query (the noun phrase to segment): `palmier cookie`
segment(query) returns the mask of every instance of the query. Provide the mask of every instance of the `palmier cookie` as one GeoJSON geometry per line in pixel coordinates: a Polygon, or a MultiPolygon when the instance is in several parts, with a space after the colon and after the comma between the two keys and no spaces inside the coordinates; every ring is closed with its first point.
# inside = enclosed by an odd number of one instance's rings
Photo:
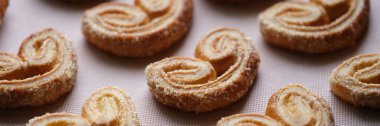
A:
{"type": "Polygon", "coordinates": [[[8,6],[9,2],[8,0],[0,0],[0,26],[2,24],[4,15],[5,15],[5,12],[8,6]]]}
{"type": "Polygon", "coordinates": [[[265,41],[273,45],[295,51],[307,53],[322,53],[329,52],[355,45],[356,42],[366,28],[368,23],[369,15],[369,0],[311,0],[311,2],[306,3],[291,1],[282,2],[274,5],[260,14],[259,16],[259,20],[261,28],[261,32],[265,41]]]}
{"type": "Polygon", "coordinates": [[[278,121],[285,126],[329,126],[334,125],[334,120],[333,115],[331,109],[323,98],[316,95],[311,92],[299,84],[291,84],[281,89],[277,92],[271,96],[266,111],[266,115],[278,121]]]}
{"type": "Polygon", "coordinates": [[[68,92],[72,89],[76,77],[77,69],[77,64],[75,52],[71,44],[71,41],[66,38],[66,36],[50,28],[33,34],[23,41],[19,51],[18,55],[14,55],[2,52],[0,52],[0,108],[13,108],[27,106],[38,106],[56,101],[60,96],[68,92]]]}
{"type": "Polygon", "coordinates": [[[140,123],[137,117],[136,111],[133,103],[128,95],[123,90],[113,86],[109,86],[101,89],[93,93],[87,101],[83,107],[82,112],[82,117],[86,119],[94,126],[107,126],[105,125],[114,126],[139,126],[140,123]]]}
{"type": "Polygon", "coordinates": [[[82,20],[82,31],[89,42],[102,50],[119,56],[128,57],[144,57],[153,55],[168,48],[169,46],[183,38],[189,30],[191,25],[193,13],[193,0],[136,0],[134,6],[125,3],[115,2],[109,2],[101,4],[86,11],[82,20]]]}
{"type": "Polygon", "coordinates": [[[86,120],[82,118],[82,117],[67,113],[56,113],[50,114],[48,113],[42,116],[33,118],[34,119],[29,120],[29,123],[25,125],[27,126],[90,126],[90,123],[86,120]]]}
{"type": "Polygon", "coordinates": [[[267,116],[256,114],[238,114],[226,117],[225,117],[218,121],[217,126],[283,126],[279,122],[267,116]]]}
{"type": "Polygon", "coordinates": [[[365,55],[362,55],[354,57],[346,61],[342,64],[337,67],[332,73],[330,80],[330,86],[333,93],[337,96],[343,100],[352,104],[356,106],[361,106],[375,108],[380,108],[380,54],[369,54],[365,55]]]}
{"type": "Polygon", "coordinates": [[[195,55],[196,59],[192,58],[176,57],[167,58],[149,65],[145,71],[149,88],[152,93],[157,100],[165,105],[184,111],[195,112],[206,112],[225,107],[237,101],[247,92],[253,81],[256,75],[260,61],[259,56],[255,49],[251,44],[251,40],[238,30],[229,28],[221,28],[213,31],[204,37],[198,44],[196,48],[195,55]]]}

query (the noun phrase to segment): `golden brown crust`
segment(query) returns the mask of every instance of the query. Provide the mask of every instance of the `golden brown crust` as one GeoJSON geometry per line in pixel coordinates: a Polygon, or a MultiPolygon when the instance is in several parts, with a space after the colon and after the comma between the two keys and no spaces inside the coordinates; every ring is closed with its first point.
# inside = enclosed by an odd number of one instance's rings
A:
{"type": "Polygon", "coordinates": [[[90,122],[92,126],[139,126],[140,123],[137,117],[136,111],[133,103],[130,98],[126,93],[126,92],[116,87],[110,86],[101,89],[93,93],[86,102],[82,109],[82,117],[86,119],[90,122]]]}
{"type": "Polygon", "coordinates": [[[354,57],[346,61],[337,67],[332,73],[330,80],[330,86],[333,93],[337,96],[343,100],[352,104],[356,106],[363,106],[375,108],[380,108],[380,54],[369,54],[367,55],[362,55],[354,57]]]}
{"type": "Polygon", "coordinates": [[[60,96],[68,92],[72,89],[76,77],[77,69],[77,64],[75,52],[69,40],[62,34],[52,29],[45,29],[45,30],[35,33],[25,39],[20,48],[17,56],[6,53],[0,53],[0,108],[13,108],[27,106],[39,106],[56,101],[60,96]]]}
{"type": "Polygon", "coordinates": [[[294,2],[281,2],[271,7],[259,15],[259,20],[261,28],[261,32],[265,41],[273,45],[295,51],[309,53],[322,53],[329,52],[355,45],[356,41],[367,27],[369,15],[369,0],[313,0],[309,3],[294,2]]]}
{"type": "Polygon", "coordinates": [[[90,123],[86,120],[82,118],[82,117],[67,113],[56,113],[50,114],[48,113],[42,116],[33,118],[34,119],[29,120],[29,123],[25,125],[27,126],[90,126],[90,123]]]}
{"type": "Polygon", "coordinates": [[[237,101],[247,92],[253,81],[256,75],[260,59],[258,54],[253,46],[251,46],[251,41],[242,33],[236,29],[226,28],[221,28],[211,32],[198,43],[195,53],[197,59],[178,57],[167,58],[149,65],[146,69],[145,72],[150,90],[157,100],[164,104],[164,105],[184,111],[195,112],[206,112],[225,107],[237,101]]]}
{"type": "Polygon", "coordinates": [[[8,6],[9,2],[8,0],[0,0],[0,26],[2,24],[4,15],[5,15],[5,12],[8,6]]]}
{"type": "Polygon", "coordinates": [[[277,92],[271,96],[266,111],[266,115],[278,121],[286,126],[328,126],[334,125],[334,120],[333,115],[331,109],[323,98],[316,95],[311,92],[299,84],[291,84],[281,89],[277,92]]]}
{"type": "Polygon", "coordinates": [[[217,126],[283,126],[280,123],[267,116],[256,114],[238,114],[226,117],[225,117],[218,121],[217,126]]]}
{"type": "Polygon", "coordinates": [[[183,38],[187,33],[191,25],[193,13],[193,0],[167,0],[163,1],[159,0],[152,1],[144,0],[136,0],[136,5],[132,6],[125,3],[113,2],[104,3],[86,11],[82,19],[82,31],[89,42],[102,50],[119,56],[130,57],[142,57],[151,56],[169,47],[169,46],[183,38]],[[130,15],[125,15],[126,13],[130,15]]]}

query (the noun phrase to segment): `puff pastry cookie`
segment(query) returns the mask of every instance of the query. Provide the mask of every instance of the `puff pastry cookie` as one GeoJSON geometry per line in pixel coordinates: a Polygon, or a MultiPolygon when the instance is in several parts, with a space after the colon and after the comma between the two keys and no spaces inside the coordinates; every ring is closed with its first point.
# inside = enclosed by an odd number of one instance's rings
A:
{"type": "Polygon", "coordinates": [[[87,101],[83,107],[82,112],[82,117],[86,119],[94,126],[104,126],[108,125],[111,126],[139,126],[140,124],[139,120],[138,120],[135,108],[130,98],[123,90],[113,86],[109,86],[101,89],[93,93],[87,101]]]}
{"type": "Polygon", "coordinates": [[[4,15],[5,15],[5,12],[8,6],[9,2],[8,0],[0,0],[0,26],[2,24],[4,15]]]}
{"type": "Polygon", "coordinates": [[[340,65],[333,71],[330,79],[331,89],[334,94],[343,100],[352,104],[356,106],[363,106],[375,108],[380,108],[380,54],[368,54],[366,55],[362,55],[354,57],[346,61],[340,65]]]}
{"type": "Polygon", "coordinates": [[[266,115],[278,121],[282,124],[286,126],[329,126],[334,125],[334,120],[331,109],[323,98],[316,95],[311,92],[299,84],[291,84],[281,89],[277,92],[271,96],[266,111],[266,115]]]}
{"type": "Polygon", "coordinates": [[[44,115],[39,117],[36,117],[30,120],[28,124],[25,125],[27,126],[90,126],[90,123],[86,120],[82,118],[82,117],[67,113],[56,113],[50,114],[48,113],[44,115]]]}
{"type": "Polygon", "coordinates": [[[71,114],[65,113],[46,114],[46,115],[32,119],[28,122],[27,126],[88,126],[140,126],[140,123],[137,117],[136,111],[132,102],[129,96],[122,89],[112,86],[108,86],[110,87],[105,87],[93,93],[86,102],[82,109],[82,117],[71,114]]]}
{"type": "Polygon", "coordinates": [[[149,65],[146,69],[145,72],[150,90],[157,100],[166,105],[183,111],[196,112],[205,112],[225,107],[240,99],[247,91],[256,75],[258,67],[260,61],[259,56],[255,49],[251,44],[251,40],[238,30],[229,28],[221,28],[213,31],[204,37],[198,44],[196,48],[195,55],[197,59],[181,57],[175,57],[167,58],[149,65]]]}
{"type": "Polygon", "coordinates": [[[265,41],[273,45],[291,50],[308,53],[322,53],[329,52],[355,45],[357,40],[366,28],[368,23],[370,5],[369,4],[369,0],[312,0],[308,3],[289,1],[276,4],[263,12],[259,16],[259,20],[261,28],[261,32],[265,41]]]}
{"type": "Polygon", "coordinates": [[[183,38],[187,33],[191,25],[193,13],[193,0],[136,0],[134,6],[125,3],[113,2],[104,3],[86,11],[82,20],[82,31],[89,42],[102,50],[119,56],[130,57],[142,57],[151,56],[169,47],[169,46],[183,38]]]}
{"type": "Polygon", "coordinates": [[[217,126],[283,126],[279,122],[267,116],[256,114],[237,114],[228,117],[222,118],[222,119],[218,121],[217,126]]]}
{"type": "Polygon", "coordinates": [[[66,36],[50,28],[33,34],[26,39],[25,39],[20,48],[17,56],[11,54],[0,52],[0,108],[12,108],[26,106],[38,106],[55,101],[62,95],[68,92],[72,89],[76,77],[77,69],[77,64],[75,52],[71,44],[71,41],[66,38],[66,36]]]}

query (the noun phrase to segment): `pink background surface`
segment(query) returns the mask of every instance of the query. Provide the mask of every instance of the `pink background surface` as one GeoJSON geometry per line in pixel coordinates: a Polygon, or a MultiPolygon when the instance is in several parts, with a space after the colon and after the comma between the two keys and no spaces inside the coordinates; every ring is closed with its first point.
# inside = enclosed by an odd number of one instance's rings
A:
{"type": "MultiPolygon", "coordinates": [[[[142,125],[214,125],[222,117],[239,113],[264,113],[269,97],[280,88],[290,83],[300,82],[314,92],[324,97],[332,108],[337,125],[380,125],[380,110],[353,107],[336,98],[330,91],[328,82],[331,70],[348,58],[361,54],[374,53],[379,53],[380,49],[380,20],[379,14],[380,0],[371,0],[371,13],[369,29],[364,35],[357,46],[330,54],[316,55],[299,54],[273,47],[264,43],[259,32],[257,17],[259,13],[277,1],[273,0],[263,0],[242,5],[218,4],[203,0],[195,0],[195,12],[192,29],[185,40],[171,47],[170,51],[166,51],[152,58],[140,59],[124,59],[105,54],[86,43],[80,29],[80,19],[85,9],[97,4],[66,4],[57,0],[10,0],[10,5],[7,11],[4,24],[0,28],[0,50],[11,53],[16,54],[22,41],[32,33],[48,27],[52,27],[65,34],[72,40],[78,55],[79,67],[76,84],[71,93],[62,97],[56,103],[34,108],[23,108],[11,110],[0,110],[0,125],[24,125],[32,118],[46,113],[63,112],[68,112],[80,115],[82,106],[89,95],[101,87],[112,85],[122,88],[130,95],[136,106],[138,115],[142,125]],[[258,50],[262,60],[257,78],[248,94],[239,101],[227,108],[203,114],[185,113],[168,108],[155,101],[148,89],[144,72],[145,66],[164,57],[177,56],[186,56],[193,57],[195,45],[203,35],[215,28],[224,26],[238,28],[249,36],[258,50]]],[[[133,0],[126,0],[130,4],[133,0]]]]}

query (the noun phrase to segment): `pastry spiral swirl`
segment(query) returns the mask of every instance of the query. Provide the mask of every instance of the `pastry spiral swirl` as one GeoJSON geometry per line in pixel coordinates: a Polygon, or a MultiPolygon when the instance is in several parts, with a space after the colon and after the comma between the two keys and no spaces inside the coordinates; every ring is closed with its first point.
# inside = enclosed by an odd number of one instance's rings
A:
{"type": "Polygon", "coordinates": [[[82,112],[82,117],[86,119],[90,122],[92,126],[139,126],[140,123],[137,117],[136,111],[133,103],[130,98],[123,90],[113,86],[109,86],[101,89],[92,94],[83,107],[82,112]]]}
{"type": "Polygon", "coordinates": [[[142,57],[151,56],[169,47],[169,46],[183,38],[187,33],[191,26],[193,11],[193,0],[135,0],[135,7],[124,3],[112,2],[104,3],[86,11],[82,20],[82,30],[88,41],[97,47],[102,50],[119,56],[130,57],[142,57]]]}
{"type": "Polygon", "coordinates": [[[25,106],[37,106],[49,103],[57,100],[62,95],[70,91],[72,88],[76,77],[77,69],[76,55],[70,41],[62,34],[50,28],[33,34],[24,40],[19,50],[18,56],[13,55],[1,52],[0,55],[0,108],[13,108],[25,106]]]}
{"type": "Polygon", "coordinates": [[[283,125],[267,116],[256,114],[237,114],[228,117],[222,118],[222,119],[218,121],[217,126],[281,126],[283,125]]]}
{"type": "Polygon", "coordinates": [[[48,113],[42,116],[33,118],[34,119],[29,120],[29,123],[25,126],[90,126],[90,123],[86,120],[82,118],[82,117],[67,113],[56,113],[50,114],[48,113]]]}
{"type": "Polygon", "coordinates": [[[334,125],[334,120],[331,109],[322,97],[317,96],[299,84],[291,84],[281,89],[277,92],[271,96],[266,111],[266,115],[278,121],[286,126],[326,126],[334,125]]]}
{"type": "Polygon", "coordinates": [[[291,2],[281,2],[271,7],[259,15],[259,20],[263,37],[270,44],[291,50],[308,53],[322,53],[329,52],[354,45],[361,34],[365,30],[368,23],[369,11],[369,0],[311,0],[311,3],[291,2]]]}
{"type": "Polygon", "coordinates": [[[146,68],[145,72],[150,90],[157,100],[165,105],[184,111],[197,112],[205,112],[214,110],[219,108],[223,108],[240,99],[245,94],[255,78],[260,60],[258,54],[247,37],[238,30],[229,28],[222,28],[213,31],[203,38],[198,44],[196,48],[195,55],[196,59],[181,57],[177,57],[167,58],[149,65],[146,68]]]}
{"type": "Polygon", "coordinates": [[[8,6],[9,2],[8,0],[0,0],[0,26],[2,24],[4,15],[5,15],[5,12],[8,6]]]}
{"type": "Polygon", "coordinates": [[[343,100],[348,102],[356,106],[363,106],[375,108],[380,108],[380,75],[380,54],[370,54],[364,55],[357,56],[346,61],[342,64],[337,67],[332,73],[330,80],[330,86],[333,93],[343,100]]]}

